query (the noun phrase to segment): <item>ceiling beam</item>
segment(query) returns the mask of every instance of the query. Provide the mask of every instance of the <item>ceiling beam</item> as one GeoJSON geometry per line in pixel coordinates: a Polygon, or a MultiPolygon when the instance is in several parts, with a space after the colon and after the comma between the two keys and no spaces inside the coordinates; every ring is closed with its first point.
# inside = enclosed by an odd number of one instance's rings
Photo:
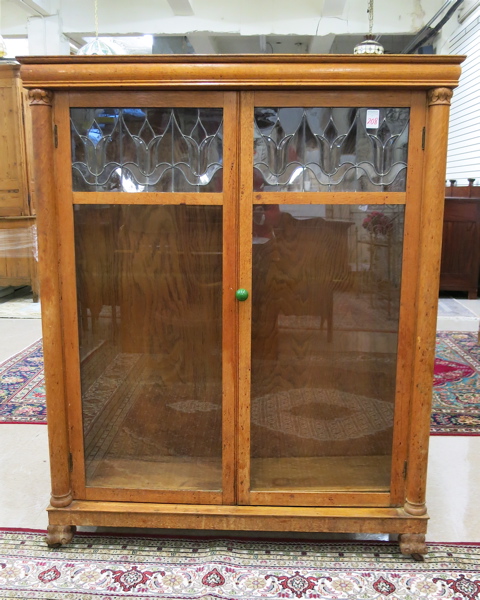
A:
{"type": "Polygon", "coordinates": [[[335,38],[335,34],[329,34],[321,36],[314,36],[312,37],[308,47],[308,54],[329,54],[334,40],[335,38]]]}
{"type": "Polygon", "coordinates": [[[215,41],[208,33],[204,32],[192,32],[187,35],[188,40],[194,50],[195,54],[218,54],[218,49],[216,46],[215,41]]]}
{"type": "Polygon", "coordinates": [[[195,14],[191,4],[190,0],[167,0],[172,10],[176,16],[191,16],[195,14]]]}
{"type": "Polygon", "coordinates": [[[13,3],[22,8],[31,16],[36,16],[43,17],[52,15],[53,12],[56,12],[52,9],[51,0],[11,0],[13,3]]]}
{"type": "Polygon", "coordinates": [[[260,35],[259,38],[260,53],[266,53],[267,51],[267,39],[266,35],[260,35]]]}
{"type": "Polygon", "coordinates": [[[341,17],[343,14],[347,1],[348,0],[324,0],[322,11],[322,17],[341,17]]]}
{"type": "Polygon", "coordinates": [[[67,38],[71,45],[77,48],[77,49],[81,48],[85,43],[86,45],[86,41],[82,35],[77,33],[65,33],[64,31],[63,35],[67,38]]]}

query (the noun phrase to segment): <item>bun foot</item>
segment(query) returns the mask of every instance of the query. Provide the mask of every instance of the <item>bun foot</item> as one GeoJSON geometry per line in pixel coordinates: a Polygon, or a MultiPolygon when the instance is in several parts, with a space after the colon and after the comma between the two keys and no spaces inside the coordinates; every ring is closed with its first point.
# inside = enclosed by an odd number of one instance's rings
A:
{"type": "Polygon", "coordinates": [[[419,561],[425,561],[425,556],[428,552],[425,540],[425,534],[399,534],[399,544],[401,553],[405,555],[411,555],[414,560],[419,561]]]}
{"type": "Polygon", "coordinates": [[[64,545],[69,543],[72,539],[76,531],[76,527],[74,526],[49,525],[47,528],[46,544],[51,548],[58,548],[64,545]]]}

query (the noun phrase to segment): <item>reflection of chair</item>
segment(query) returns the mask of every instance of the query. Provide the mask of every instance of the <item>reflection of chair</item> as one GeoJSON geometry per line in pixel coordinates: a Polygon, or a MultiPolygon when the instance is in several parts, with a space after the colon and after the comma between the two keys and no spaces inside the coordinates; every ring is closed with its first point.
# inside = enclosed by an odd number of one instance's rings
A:
{"type": "Polygon", "coordinates": [[[326,323],[328,343],[332,341],[333,333],[333,290],[347,285],[349,280],[347,232],[352,223],[344,221],[334,221],[317,218],[299,220],[286,213],[282,213],[275,231],[275,238],[264,244],[253,244],[253,332],[254,340],[253,349],[255,353],[274,351],[278,343],[277,319],[279,314],[287,316],[313,316],[320,317],[320,329],[326,323]]]}
{"type": "Polygon", "coordinates": [[[112,323],[115,327],[116,299],[113,277],[114,267],[113,238],[117,220],[118,212],[108,207],[95,206],[93,207],[83,207],[75,212],[75,226],[77,294],[80,327],[85,334],[88,330],[98,335],[99,320],[103,307],[111,306],[112,323]]]}

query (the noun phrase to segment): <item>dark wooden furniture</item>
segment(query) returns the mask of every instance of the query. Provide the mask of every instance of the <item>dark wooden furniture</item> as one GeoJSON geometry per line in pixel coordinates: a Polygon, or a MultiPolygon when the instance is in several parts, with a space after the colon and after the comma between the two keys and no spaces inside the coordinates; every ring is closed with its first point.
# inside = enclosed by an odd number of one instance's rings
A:
{"type": "Polygon", "coordinates": [[[480,281],[480,187],[472,185],[473,179],[468,186],[447,186],[445,201],[441,264],[440,291],[467,292],[469,299],[477,298],[480,281]]]}
{"type": "Polygon", "coordinates": [[[449,104],[460,73],[461,57],[419,56],[30,57],[21,59],[24,84],[29,89],[34,125],[45,358],[52,487],[47,541],[52,547],[70,541],[75,525],[381,533],[400,533],[400,551],[420,557],[426,552],[427,513],[425,495],[449,104]]]}

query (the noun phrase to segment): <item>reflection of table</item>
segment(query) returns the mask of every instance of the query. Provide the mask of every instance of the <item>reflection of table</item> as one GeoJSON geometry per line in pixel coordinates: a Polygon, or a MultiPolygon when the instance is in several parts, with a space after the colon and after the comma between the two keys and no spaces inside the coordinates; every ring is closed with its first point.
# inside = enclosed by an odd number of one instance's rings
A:
{"type": "Polygon", "coordinates": [[[39,291],[37,264],[35,257],[35,237],[32,229],[36,222],[35,216],[19,216],[17,217],[0,217],[0,286],[15,286],[28,285],[32,287],[34,302],[38,301],[39,291]]]}
{"type": "Polygon", "coordinates": [[[390,317],[392,313],[393,290],[392,285],[396,286],[400,276],[398,265],[397,252],[393,250],[394,240],[392,232],[385,234],[376,234],[370,233],[368,240],[358,240],[357,244],[366,244],[369,252],[369,266],[367,274],[368,278],[366,282],[367,290],[370,296],[370,306],[375,307],[375,301],[382,297],[386,300],[388,317],[390,317]]]}
{"type": "Polygon", "coordinates": [[[253,245],[253,322],[252,333],[254,341],[253,349],[268,345],[271,351],[276,347],[278,334],[277,327],[278,315],[295,316],[317,316],[321,318],[321,328],[326,324],[328,341],[332,341],[333,327],[333,290],[348,286],[350,273],[348,255],[348,229],[354,224],[348,221],[330,220],[319,218],[297,220],[288,213],[281,213],[278,224],[274,229],[275,235],[269,242],[253,245]]]}

